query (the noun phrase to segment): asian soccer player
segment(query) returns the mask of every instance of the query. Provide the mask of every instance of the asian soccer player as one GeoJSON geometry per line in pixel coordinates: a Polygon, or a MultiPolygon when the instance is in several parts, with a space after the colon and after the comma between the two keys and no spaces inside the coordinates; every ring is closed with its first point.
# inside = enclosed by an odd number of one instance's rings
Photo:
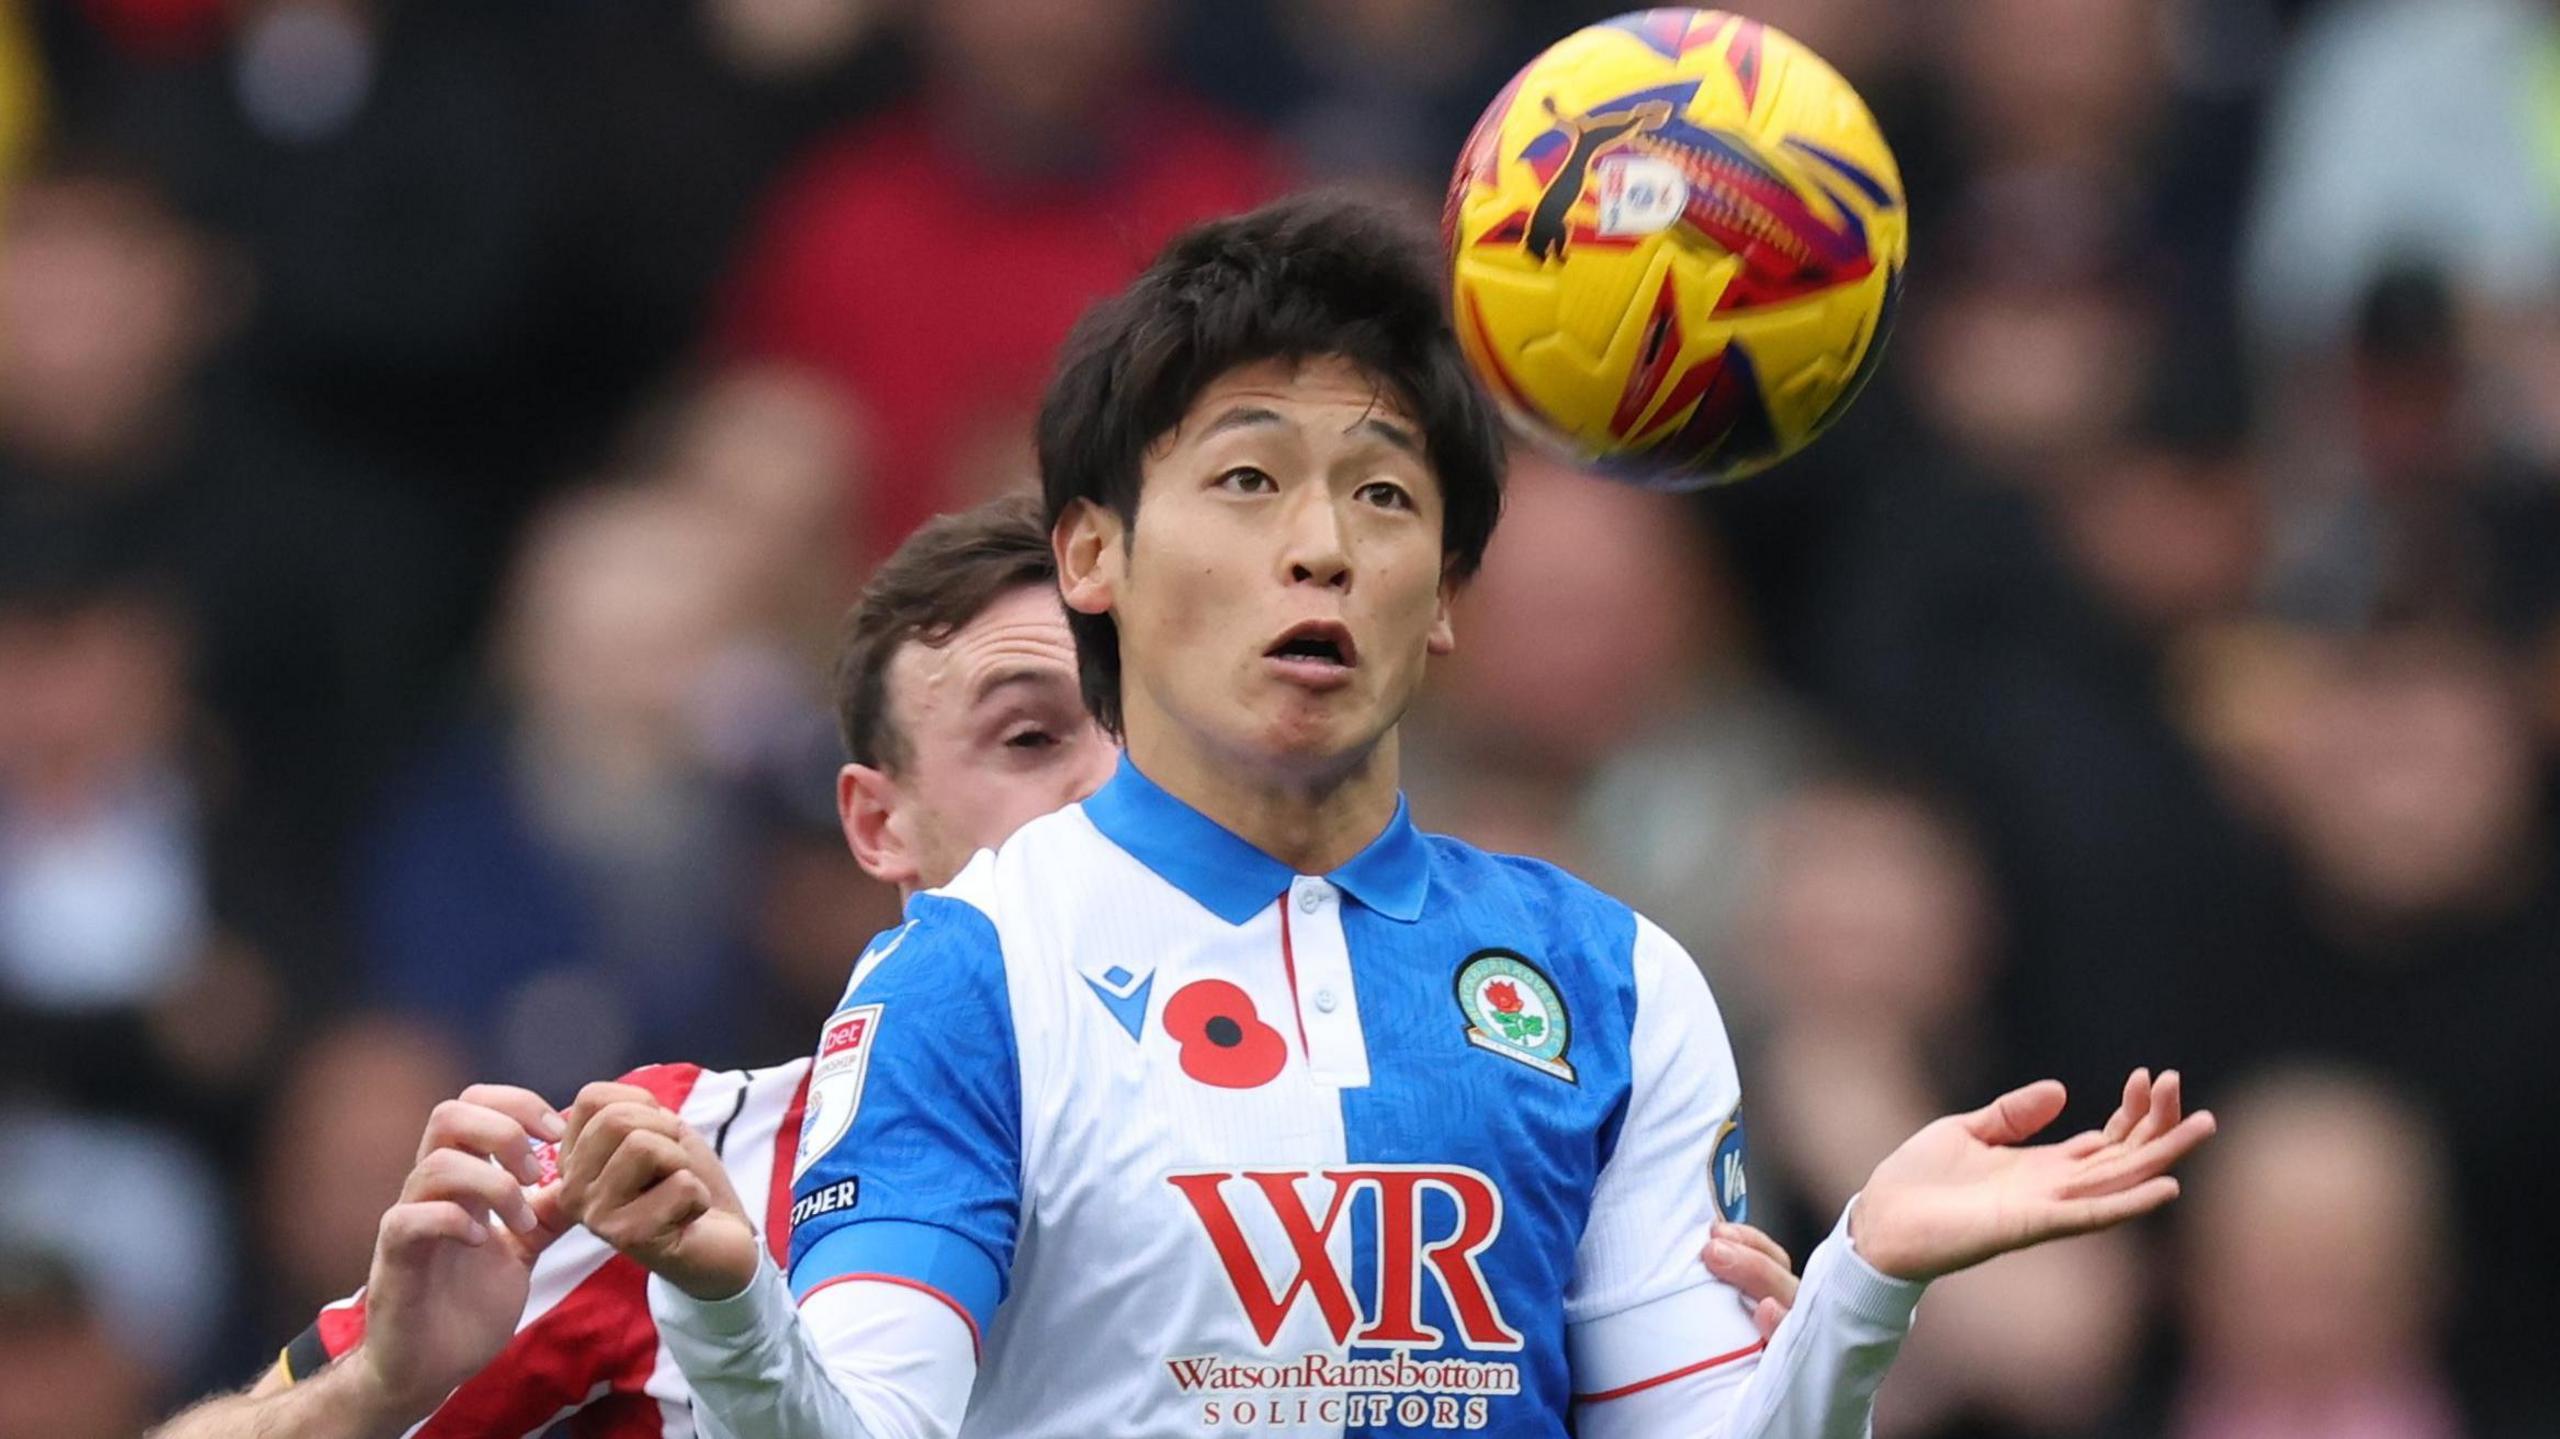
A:
{"type": "Polygon", "coordinates": [[[1500,440],[1445,321],[1427,245],[1358,203],[1305,197],[1194,230],[1077,327],[1043,405],[1039,437],[1044,492],[1087,708],[1127,746],[1103,789],[979,856],[870,947],[818,1045],[787,1280],[678,1118],[631,1097],[582,1098],[565,1141],[563,1207],[652,1271],[651,1302],[712,1432],[751,1439],[1481,1432],[1517,1436],[1855,1435],[1927,1280],[2008,1250],[2129,1220],[2175,1195],[2170,1168],[2211,1133],[2210,1115],[2182,1116],[2176,1078],[2135,1076],[2105,1130],[2028,1147],[2064,1104],[2050,1081],[1929,1125],[1884,1161],[1809,1263],[1793,1312],[1765,1345],[1700,1255],[1741,1185],[1740,1087],[1717,1009],[1696,966],[1660,928],[1556,869],[1419,832],[1398,796],[1398,725],[1432,657],[1452,650],[1451,599],[1479,562],[1499,511],[1500,440]]]}

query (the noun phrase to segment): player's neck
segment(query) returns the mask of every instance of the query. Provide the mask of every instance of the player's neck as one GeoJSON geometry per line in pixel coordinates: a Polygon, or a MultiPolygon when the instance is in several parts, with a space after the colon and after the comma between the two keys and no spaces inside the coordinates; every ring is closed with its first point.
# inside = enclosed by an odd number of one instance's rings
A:
{"type": "Polygon", "coordinates": [[[1151,781],[1208,818],[1301,874],[1325,874],[1349,861],[1376,839],[1393,819],[1398,803],[1398,751],[1393,730],[1365,754],[1319,775],[1300,775],[1275,767],[1236,762],[1235,757],[1208,752],[1164,728],[1139,722],[1130,724],[1127,741],[1130,760],[1151,781]]]}

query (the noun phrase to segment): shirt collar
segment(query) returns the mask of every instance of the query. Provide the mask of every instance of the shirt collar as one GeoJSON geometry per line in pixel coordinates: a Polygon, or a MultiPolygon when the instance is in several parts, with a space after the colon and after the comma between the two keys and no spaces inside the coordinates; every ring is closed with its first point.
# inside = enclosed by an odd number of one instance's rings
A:
{"type": "MultiPolygon", "coordinates": [[[[1153,782],[1124,754],[1112,779],[1082,804],[1086,815],[1104,835],[1152,871],[1233,926],[1245,923],[1286,892],[1297,876],[1290,867],[1209,819],[1153,782]]],[[[1361,903],[1398,922],[1411,923],[1421,915],[1429,874],[1429,851],[1400,793],[1395,814],[1383,832],[1354,857],[1325,877],[1361,903]]]]}

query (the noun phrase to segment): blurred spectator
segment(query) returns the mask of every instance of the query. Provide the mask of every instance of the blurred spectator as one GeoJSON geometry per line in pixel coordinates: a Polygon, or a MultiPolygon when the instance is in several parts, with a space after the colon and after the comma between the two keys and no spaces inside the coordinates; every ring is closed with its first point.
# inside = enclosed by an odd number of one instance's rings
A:
{"type": "MultiPolygon", "coordinates": [[[[1986,988],[1996,935],[1985,875],[1965,836],[1919,793],[1876,781],[1842,778],[1812,784],[1766,814],[1742,863],[1753,878],[1735,961],[1754,973],[1753,991],[1773,996],[1760,1034],[1743,1036],[1752,1081],[1747,1103],[1758,1161],[1753,1170],[1753,1216],[1809,1246],[1886,1153],[1935,1116],[1969,1107],[2006,1082],[1984,1073],[1986,988]]],[[[2142,1293],[2131,1240],[2112,1234],[2015,1255],[1932,1284],[1930,1323],[1910,1339],[1878,1413],[1879,1435],[2090,1433],[2120,1398],[2140,1333],[2142,1293]]]]}
{"type": "Polygon", "coordinates": [[[74,160],[39,176],[14,202],[0,251],[0,386],[0,441],[26,466],[39,470],[59,486],[122,493],[148,486],[182,448],[193,368],[216,333],[214,253],[147,180],[110,160],[74,160]]]}
{"type": "Polygon", "coordinates": [[[897,27],[916,0],[583,0],[562,39],[575,61],[550,77],[568,142],[559,180],[571,216],[563,240],[571,260],[545,285],[579,361],[554,367],[551,383],[576,387],[581,407],[618,404],[692,354],[715,294],[764,194],[813,139],[896,101],[909,89],[912,63],[897,27]]]}
{"type": "Polygon", "coordinates": [[[2485,624],[2520,642],[2560,612],[2560,488],[2550,470],[2534,466],[2497,430],[2483,379],[2480,347],[2466,328],[2442,273],[2411,268],[2382,274],[2362,300],[2344,369],[2343,412],[2331,445],[2295,447],[2301,461],[2286,500],[2285,546],[2272,580],[2274,606],[2290,617],[2343,626],[2432,621],[2485,624]]]}
{"type": "Polygon", "coordinates": [[[1455,617],[1459,649],[1440,666],[1425,694],[1425,727],[1408,747],[1408,782],[1425,822],[1498,849],[1514,849],[1565,862],[1637,905],[1689,945],[1722,983],[1721,947],[1738,878],[1729,858],[1750,818],[1804,770],[1813,724],[1756,672],[1750,627],[1718,552],[1681,500],[1582,475],[1524,448],[1514,454],[1506,514],[1484,570],[1462,593],[1455,617]]]}
{"type": "Polygon", "coordinates": [[[0,796],[0,1011],[11,1035],[0,1073],[40,1093],[183,1122],[217,1144],[235,1127],[281,1019],[278,977],[244,928],[289,908],[273,865],[261,868],[253,834],[228,819],[233,797],[207,779],[206,739],[185,686],[187,642],[182,618],[114,534],[64,525],[18,535],[0,558],[0,796]]]}
{"type": "Polygon", "coordinates": [[[2424,1113],[2380,1084],[2348,1071],[2289,1070],[2267,1076],[2217,1106],[2226,1134],[2205,1156],[2190,1185],[2180,1288],[2190,1326],[2190,1357],[2169,1433],[2176,1439],[2453,1439],[2467,1432],[2441,1364],[2448,1338],[2442,1325],[2453,1298],[2451,1177],[2439,1137],[2424,1113]]]}
{"type": "MultiPolygon", "coordinates": [[[[279,834],[302,846],[306,872],[334,850],[335,827],[436,681],[433,665],[469,603],[443,531],[392,496],[349,483],[333,458],[285,443],[249,397],[202,381],[198,362],[237,321],[231,253],[176,214],[157,186],[121,157],[73,151],[53,160],[24,186],[0,236],[0,532],[67,513],[113,516],[154,559],[185,604],[204,698],[225,731],[240,780],[279,834]]],[[[334,915],[334,893],[318,886],[308,896],[316,930],[334,915]]]]}
{"type": "Polygon", "coordinates": [[[0,1249],[0,1439],[125,1439],[142,1431],[152,1418],[157,1396],[147,1371],[105,1323],[74,1271],[42,1251],[0,1249]]]}
{"type": "MultiPolygon", "coordinates": [[[[92,1421],[135,1398],[125,1387],[139,1382],[147,1394],[228,1374],[219,1360],[238,1282],[249,1276],[236,1261],[218,1178],[194,1151],[169,1135],[147,1127],[43,1108],[11,1105],[0,1109],[0,1253],[57,1255],[75,1281],[89,1318],[57,1336],[77,1339],[77,1353],[101,1337],[88,1331],[93,1322],[141,1376],[111,1367],[94,1375],[55,1375],[65,1385],[96,1381],[96,1391],[68,1390],[57,1418],[66,1425],[92,1421]]],[[[33,1336],[21,1333],[0,1346],[23,1360],[33,1336]]],[[[20,1383],[6,1382],[0,1410],[23,1398],[20,1383]]],[[[23,1277],[0,1260],[0,1289],[23,1277]]],[[[23,1374],[0,1371],[0,1380],[20,1380],[23,1374]]]]}
{"type": "Polygon", "coordinates": [[[2412,264],[2443,271],[2460,290],[2499,305],[2550,297],[2560,285],[2560,172],[2551,163],[2551,137],[2560,125],[2547,76],[2560,43],[2560,18],[2544,0],[2342,0],[2316,12],[2290,51],[2275,99],[2265,174],[2252,199],[2246,270],[2248,313],[2269,364],[2277,367],[2335,352],[2348,337],[2358,301],[2390,267],[2412,264]]]}
{"type": "Polygon", "coordinates": [[[708,765],[697,717],[705,680],[738,631],[746,554],[697,496],[654,488],[600,491],[568,501],[541,519],[519,563],[491,706],[451,732],[389,799],[363,877],[366,962],[372,994],[396,1008],[439,1021],[468,1045],[481,1074],[559,1093],[666,1052],[719,1058],[731,1052],[730,1017],[742,995],[726,968],[738,930],[741,881],[735,801],[708,765]]]}
{"type": "Polygon", "coordinates": [[[812,687],[832,659],[837,626],[858,588],[859,570],[848,561],[841,541],[876,481],[867,441],[841,395],[817,376],[785,366],[748,366],[716,373],[685,397],[659,447],[643,459],[669,485],[736,530],[735,542],[753,557],[746,606],[751,624],[787,637],[800,650],[792,658],[812,687]]]}
{"type": "Polygon", "coordinates": [[[1226,0],[1186,6],[1175,53],[1187,68],[1227,77],[1217,97],[1266,121],[1314,175],[1329,180],[1407,190],[1435,208],[1451,163],[1479,114],[1522,61],[1565,33],[1574,24],[1547,6],[1500,0],[1226,0]]]}
{"type": "MultiPolygon", "coordinates": [[[[2016,952],[2035,958],[2006,972],[1994,993],[2012,1080],[2053,1074],[2075,1090],[2074,1121],[2094,1118],[2114,1077],[2172,1054],[2190,1074],[2208,1077],[2252,1044],[2246,1022],[2214,997],[2291,932],[2280,871],[2265,846],[2235,815],[2194,745],[2171,720],[2165,670],[2185,627],[2230,607],[2245,593],[2260,521],[2235,444],[2215,426],[2182,436],[2163,407],[2079,349],[2122,344],[2096,316],[2054,325],[2023,303],[2008,313],[2076,356],[2049,361],[2110,390],[2102,414],[2077,400],[2003,431],[2012,442],[1920,455],[1839,518],[1813,676],[1817,692],[1860,744],[1962,796],[1981,838],[2016,952]],[[2119,531],[2133,522],[2160,527],[2147,537],[2119,531]]],[[[2001,319],[1976,338],[1985,355],[2012,333],[2001,319]]]]}
{"type": "Polygon", "coordinates": [[[54,50],[70,77],[65,122],[140,156],[172,183],[189,214],[238,241],[258,284],[238,364],[278,412],[271,420],[436,474],[458,506],[503,505],[562,458],[551,440],[573,423],[544,373],[550,180],[557,153],[543,65],[556,35],[554,16],[490,0],[250,0],[233,6],[94,6],[56,24],[54,50]],[[161,10],[141,25],[127,12],[161,10]]]}
{"type": "Polygon", "coordinates": [[[2313,935],[2259,956],[2235,1002],[2260,1018],[2251,1037],[2259,1052],[2334,1056],[2385,1075],[2428,1108],[2449,1149],[2461,1202],[2463,1303],[2454,1311],[2455,1363],[2487,1432],[2543,1432],[2560,1419],[2560,1398],[2538,1357],[2560,1340],[2560,1307],[2544,1285],[2515,1283],[2515,1275],[2560,1272],[2560,1250],[2546,1219],[2560,1203],[2560,1176],[2543,1159],[2540,1137],[2560,1122],[2560,1085],[2540,1053],[2560,1021],[2560,991],[2550,984],[2550,957],[2560,942],[2560,904],[2542,774],[2521,692],[2493,646],[2463,633],[2414,631],[2357,639],[2257,645],[2267,660],[2218,668],[2223,693],[2207,707],[2223,717],[2230,764],[2286,838],[2297,862],[2313,935]]]}
{"type": "Polygon", "coordinates": [[[461,1051],[432,1030],[378,1017],[343,1021],[315,1036],[284,1072],[268,1119],[253,1194],[253,1232],[261,1259],[258,1320],[265,1334],[296,1334],[316,1310],[364,1284],[383,1211],[399,1198],[430,1110],[476,1078],[461,1051]]]}
{"type": "Polygon", "coordinates": [[[876,439],[878,484],[864,494],[849,547],[866,559],[880,555],[936,510],[1028,471],[1029,418],[1055,346],[1084,307],[1134,274],[1164,240],[1192,221],[1248,207],[1278,191],[1282,172],[1270,148],[1177,94],[1151,60],[1161,30],[1162,0],[936,0],[917,12],[926,69],[921,98],[844,132],[800,164],[775,194],[738,276],[725,339],[736,354],[809,365],[857,403],[876,439]]]}

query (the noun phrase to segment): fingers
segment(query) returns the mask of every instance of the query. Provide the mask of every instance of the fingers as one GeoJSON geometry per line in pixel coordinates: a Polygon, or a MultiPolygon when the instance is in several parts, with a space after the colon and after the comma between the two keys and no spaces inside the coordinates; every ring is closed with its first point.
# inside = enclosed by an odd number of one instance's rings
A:
{"type": "Polygon", "coordinates": [[[2094,1159],[2059,1191],[2064,1199],[2095,1198],[2119,1193],[2142,1185],[2162,1175],[2212,1136],[2217,1126],[2211,1111],[2200,1111],[2178,1122],[2174,1127],[2140,1145],[2113,1151],[2094,1159]]]}
{"type": "Polygon", "coordinates": [[[2128,1076],[2118,1109],[2112,1114],[2101,1132],[2106,1142],[2117,1142],[2125,1138],[2149,1107],[2151,1094],[2151,1073],[2147,1067],[2138,1067],[2128,1076]]]}
{"type": "Polygon", "coordinates": [[[1770,1258],[1777,1266],[1792,1275],[1794,1268],[1791,1257],[1785,1249],[1766,1233],[1749,1224],[1725,1221],[1720,1221],[1711,1227],[1711,1238],[1736,1242],[1756,1250],[1770,1258]]]}
{"type": "Polygon", "coordinates": [[[616,1104],[636,1104],[651,1108],[663,1108],[654,1094],[637,1086],[618,1082],[594,1082],[583,1087],[565,1118],[565,1131],[561,1143],[564,1154],[576,1148],[587,1125],[602,1111],[616,1104]]]}
{"type": "Polygon", "coordinates": [[[406,1180],[401,1197],[402,1204],[443,1201],[459,1205],[474,1216],[492,1214],[518,1234],[530,1233],[539,1226],[532,1206],[516,1179],[483,1159],[454,1149],[437,1149],[418,1162],[406,1180]]]}
{"type": "Polygon", "coordinates": [[[2164,1071],[2153,1086],[2149,1104],[2146,1111],[2127,1136],[2128,1142],[2142,1144],[2175,1128],[2181,1119],[2182,1080],[2177,1070],[2164,1071]]]}
{"type": "Polygon", "coordinates": [[[685,1170],[670,1175],[622,1207],[601,1218],[606,1227],[599,1235],[614,1244],[646,1243],[672,1237],[712,1209],[710,1193],[698,1176],[685,1170]]]}
{"type": "Polygon", "coordinates": [[[650,1133],[674,1138],[682,1132],[681,1119],[644,1092],[630,1086],[589,1085],[567,1116],[570,1136],[561,1158],[561,1201],[566,1213],[583,1222],[590,1204],[589,1192],[622,1147],[635,1134],[650,1133]],[[638,1098],[614,1097],[605,1090],[617,1090],[638,1098]]]}
{"type": "Polygon", "coordinates": [[[674,1137],[651,1131],[637,1131],[625,1138],[586,1194],[582,1211],[589,1216],[625,1209],[665,1180],[688,1171],[683,1146],[674,1137]]]}
{"type": "Polygon", "coordinates": [[[1792,1306],[1798,1282],[1789,1266],[1763,1249],[1720,1237],[1710,1242],[1706,1256],[1708,1271],[1752,1301],[1776,1300],[1784,1307],[1792,1306]]]}
{"type": "Polygon", "coordinates": [[[536,1092],[515,1086],[488,1084],[474,1084],[464,1089],[459,1097],[465,1102],[503,1113],[516,1120],[537,1140],[555,1142],[565,1138],[566,1119],[536,1092]]]}
{"type": "Polygon", "coordinates": [[[2087,1199],[2076,1203],[2064,1225],[2052,1237],[2090,1233],[2117,1225],[2158,1210],[2176,1198],[2180,1192],[2180,1183],[2174,1176],[2159,1176],[2121,1192],[2087,1199]]]}
{"type": "Polygon", "coordinates": [[[2059,1081],[2047,1079],[2010,1091],[1983,1108],[1962,1116],[1964,1128],[1982,1142],[1997,1145],[2018,1145],[2033,1137],[2060,1115],[2067,1101],[2067,1091],[2059,1081]]]}
{"type": "MultiPolygon", "coordinates": [[[[542,1172],[533,1152],[534,1140],[525,1120],[509,1110],[524,1107],[510,1095],[507,1109],[476,1102],[466,1090],[464,1098],[444,1100],[433,1109],[421,1137],[417,1158],[420,1163],[438,1150],[449,1150],[496,1162],[522,1184],[538,1183],[542,1172]]],[[[549,1112],[537,1097],[517,1090],[532,1101],[538,1112],[549,1112]]],[[[487,1090],[493,1086],[475,1086],[474,1090],[487,1090]]]]}
{"type": "Polygon", "coordinates": [[[385,1212],[379,1227],[377,1249],[385,1258],[404,1259],[435,1243],[450,1242],[476,1247],[486,1243],[491,1236],[487,1227],[462,1205],[447,1199],[397,1203],[385,1212]]]}
{"type": "Polygon", "coordinates": [[[1753,1309],[1753,1323],[1764,1341],[1771,1340],[1789,1311],[1788,1307],[1780,1305],[1775,1299],[1762,1299],[1753,1309]]]}

